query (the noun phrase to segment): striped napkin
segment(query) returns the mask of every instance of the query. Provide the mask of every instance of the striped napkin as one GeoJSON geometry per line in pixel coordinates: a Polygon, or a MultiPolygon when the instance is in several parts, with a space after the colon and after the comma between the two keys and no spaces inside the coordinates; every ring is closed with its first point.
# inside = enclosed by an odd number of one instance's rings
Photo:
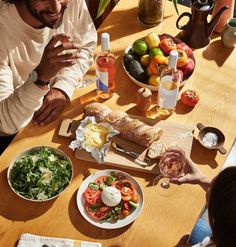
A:
{"type": "Polygon", "coordinates": [[[32,235],[34,234],[24,233],[26,234],[22,234],[19,240],[17,247],[102,247],[102,244],[100,243],[94,242],[90,242],[77,240],[60,238],[54,238],[42,236],[32,235]]]}

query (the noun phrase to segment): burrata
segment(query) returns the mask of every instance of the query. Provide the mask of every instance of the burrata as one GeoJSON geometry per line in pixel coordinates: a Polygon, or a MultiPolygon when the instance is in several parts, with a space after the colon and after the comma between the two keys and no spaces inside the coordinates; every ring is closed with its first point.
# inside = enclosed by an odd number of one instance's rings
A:
{"type": "Polygon", "coordinates": [[[101,199],[104,204],[108,206],[113,207],[117,205],[121,202],[121,195],[120,191],[116,188],[112,186],[107,186],[109,187],[104,188],[101,194],[101,199]]]}

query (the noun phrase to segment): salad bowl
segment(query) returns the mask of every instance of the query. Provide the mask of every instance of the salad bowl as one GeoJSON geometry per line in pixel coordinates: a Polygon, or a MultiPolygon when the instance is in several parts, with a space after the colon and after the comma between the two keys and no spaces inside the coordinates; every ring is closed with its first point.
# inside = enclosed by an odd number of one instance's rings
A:
{"type": "Polygon", "coordinates": [[[23,151],[17,155],[11,162],[8,169],[7,173],[7,177],[8,183],[13,192],[20,197],[26,200],[30,201],[39,202],[48,201],[53,199],[60,195],[69,185],[73,177],[73,168],[72,163],[68,156],[62,151],[56,148],[47,146],[36,146],[23,151]]]}

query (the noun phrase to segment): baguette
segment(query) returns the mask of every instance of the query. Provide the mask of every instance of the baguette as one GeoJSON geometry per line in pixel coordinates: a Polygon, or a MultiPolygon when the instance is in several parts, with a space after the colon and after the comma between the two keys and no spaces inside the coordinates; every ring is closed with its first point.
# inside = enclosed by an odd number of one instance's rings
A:
{"type": "Polygon", "coordinates": [[[85,107],[85,116],[95,116],[96,122],[105,122],[110,123],[112,127],[120,132],[120,136],[125,139],[136,143],[142,146],[148,147],[155,141],[159,139],[163,132],[162,128],[157,127],[153,127],[146,124],[137,119],[130,118],[128,114],[124,112],[120,111],[111,111],[111,109],[104,105],[100,103],[91,103],[85,107]]]}
{"type": "Polygon", "coordinates": [[[99,103],[96,102],[88,104],[85,108],[85,115],[88,116],[94,116],[96,120],[96,122],[105,122],[105,118],[109,115],[108,114],[112,112],[110,108],[105,105],[104,105],[100,103],[99,103]]]}

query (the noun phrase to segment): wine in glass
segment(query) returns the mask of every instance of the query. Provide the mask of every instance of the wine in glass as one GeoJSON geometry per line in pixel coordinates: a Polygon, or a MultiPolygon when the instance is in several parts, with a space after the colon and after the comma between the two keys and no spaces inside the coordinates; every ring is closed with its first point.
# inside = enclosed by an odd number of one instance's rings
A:
{"type": "MultiPolygon", "coordinates": [[[[69,19],[65,19],[64,21],[64,25],[59,26],[54,28],[54,35],[61,34],[59,33],[64,33],[70,36],[70,38],[62,43],[65,48],[71,45],[71,43],[74,43],[80,46],[76,49],[67,49],[62,52],[64,54],[72,54],[77,55],[81,52],[82,46],[82,38],[76,25],[69,19]]],[[[85,87],[90,84],[95,82],[95,78],[87,78],[84,76],[81,78],[79,78],[79,83],[78,87],[81,88],[81,87],[85,87]]],[[[77,58],[76,63],[79,63],[79,59],[78,60],[77,58]]],[[[60,43],[61,44],[56,44],[58,45],[62,44],[60,43]]]]}
{"type": "Polygon", "coordinates": [[[183,175],[186,162],[185,152],[179,147],[175,146],[174,147],[170,147],[166,149],[159,162],[159,169],[161,174],[157,176],[154,180],[153,185],[159,187],[160,187],[159,192],[163,195],[168,195],[174,192],[174,190],[176,187],[176,185],[168,183],[171,178],[177,178],[183,175]]]}

